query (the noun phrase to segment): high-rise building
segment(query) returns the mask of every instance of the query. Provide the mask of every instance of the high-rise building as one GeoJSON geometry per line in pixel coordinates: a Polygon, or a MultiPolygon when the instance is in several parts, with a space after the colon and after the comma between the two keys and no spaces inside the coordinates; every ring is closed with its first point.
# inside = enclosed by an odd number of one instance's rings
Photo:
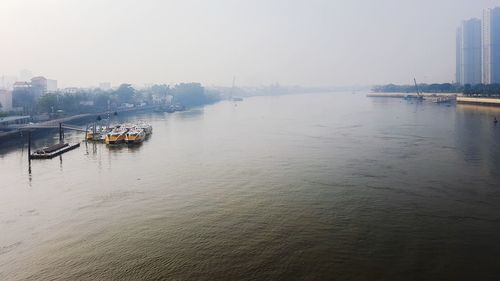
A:
{"type": "Polygon", "coordinates": [[[482,82],[485,84],[491,84],[500,83],[500,6],[492,9],[487,9],[483,11],[482,36],[482,82]]]}
{"type": "Polygon", "coordinates": [[[482,79],[481,41],[481,20],[473,18],[462,22],[461,26],[457,35],[457,76],[459,75],[457,82],[462,85],[469,84],[473,85],[481,83],[482,79]]]}
{"type": "Polygon", "coordinates": [[[461,26],[457,28],[456,35],[456,65],[455,82],[459,84],[461,84],[462,78],[461,79],[462,71],[461,72],[462,65],[462,54],[461,50],[462,46],[461,47],[462,41],[462,31],[461,26]]]}

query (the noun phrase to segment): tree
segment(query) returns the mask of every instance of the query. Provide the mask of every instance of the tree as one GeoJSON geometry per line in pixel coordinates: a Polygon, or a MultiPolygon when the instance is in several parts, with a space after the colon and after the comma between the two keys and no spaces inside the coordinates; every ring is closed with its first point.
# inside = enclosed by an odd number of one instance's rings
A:
{"type": "Polygon", "coordinates": [[[132,84],[127,84],[123,83],[125,84],[121,84],[117,90],[113,92],[113,96],[115,96],[117,100],[120,104],[127,103],[133,103],[135,99],[136,91],[131,85],[132,84]]]}
{"type": "Polygon", "coordinates": [[[40,112],[50,113],[54,110],[58,109],[58,98],[56,94],[47,94],[40,97],[37,103],[37,111],[40,112]]]}
{"type": "Polygon", "coordinates": [[[107,109],[108,105],[109,101],[110,103],[111,98],[110,94],[105,92],[98,92],[93,96],[94,106],[99,109],[102,110],[107,109]]]}
{"type": "Polygon", "coordinates": [[[164,84],[156,85],[155,83],[150,89],[147,93],[148,97],[148,99],[151,103],[155,99],[164,102],[166,101],[168,95],[170,94],[171,90],[169,86],[164,84]]]}
{"type": "Polygon", "coordinates": [[[471,84],[470,86],[470,84],[466,84],[465,86],[464,84],[464,89],[463,91],[464,95],[469,96],[473,95],[472,94],[471,84]]]}

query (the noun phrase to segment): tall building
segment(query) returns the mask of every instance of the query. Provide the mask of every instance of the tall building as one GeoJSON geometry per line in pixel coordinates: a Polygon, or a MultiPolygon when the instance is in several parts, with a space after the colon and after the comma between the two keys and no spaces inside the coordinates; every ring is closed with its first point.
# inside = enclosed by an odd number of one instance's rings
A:
{"type": "Polygon", "coordinates": [[[462,65],[462,54],[461,50],[462,46],[461,47],[462,41],[462,31],[461,26],[457,28],[456,35],[456,66],[455,79],[456,83],[461,84],[462,78],[461,79],[462,71],[461,72],[462,65]]]}
{"type": "Polygon", "coordinates": [[[482,82],[485,84],[491,84],[500,83],[500,6],[492,9],[487,9],[483,11],[482,38],[482,82]]]}
{"type": "Polygon", "coordinates": [[[462,22],[461,26],[457,35],[457,76],[459,75],[457,82],[462,85],[469,84],[474,85],[482,82],[482,64],[481,50],[482,52],[481,43],[481,20],[473,18],[462,22]]]}

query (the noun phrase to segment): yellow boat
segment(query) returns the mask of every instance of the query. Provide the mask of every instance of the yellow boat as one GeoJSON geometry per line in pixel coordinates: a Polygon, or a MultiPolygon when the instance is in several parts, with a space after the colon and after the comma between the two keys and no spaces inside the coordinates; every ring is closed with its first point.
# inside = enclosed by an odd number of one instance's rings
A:
{"type": "Polygon", "coordinates": [[[106,134],[105,141],[106,144],[117,144],[125,142],[126,134],[128,131],[127,129],[116,127],[110,132],[106,134]]]}
{"type": "Polygon", "coordinates": [[[87,131],[86,136],[86,141],[93,141],[94,139],[94,135],[92,131],[87,131]]]}
{"type": "Polygon", "coordinates": [[[144,140],[146,136],[146,133],[144,129],[138,128],[134,128],[130,130],[125,134],[125,142],[128,144],[133,144],[142,143],[144,140]]]}

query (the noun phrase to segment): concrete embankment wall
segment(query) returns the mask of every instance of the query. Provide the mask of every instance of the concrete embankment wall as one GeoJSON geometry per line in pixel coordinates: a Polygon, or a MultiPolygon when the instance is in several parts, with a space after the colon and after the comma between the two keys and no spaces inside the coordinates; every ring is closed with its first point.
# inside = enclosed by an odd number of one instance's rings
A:
{"type": "MultiPolygon", "coordinates": [[[[398,98],[402,98],[408,95],[412,96],[416,96],[416,93],[371,93],[366,95],[368,96],[366,97],[385,97],[398,98]]],[[[459,94],[455,93],[421,93],[422,96],[427,97],[445,97],[456,96],[459,94]]]]}
{"type": "Polygon", "coordinates": [[[457,97],[457,103],[471,104],[484,105],[496,106],[500,106],[500,98],[484,98],[466,97],[457,97]]]}

